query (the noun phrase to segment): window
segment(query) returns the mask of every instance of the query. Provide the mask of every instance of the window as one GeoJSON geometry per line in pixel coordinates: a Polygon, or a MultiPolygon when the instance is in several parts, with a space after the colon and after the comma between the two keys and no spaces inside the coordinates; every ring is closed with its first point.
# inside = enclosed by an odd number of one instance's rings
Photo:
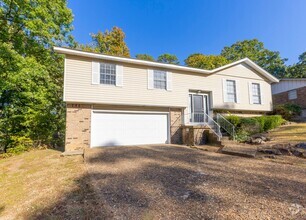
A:
{"type": "Polygon", "coordinates": [[[237,102],[236,88],[236,84],[235,80],[226,80],[226,87],[227,101],[230,102],[237,102]]]}
{"type": "Polygon", "coordinates": [[[116,65],[112,64],[102,63],[100,63],[100,84],[116,85],[116,65]]]}
{"type": "Polygon", "coordinates": [[[154,88],[159,89],[167,89],[167,75],[165,71],[154,70],[154,88]]]}
{"type": "Polygon", "coordinates": [[[261,104],[261,97],[260,84],[258,83],[252,83],[252,92],[253,104],[261,104]]]}
{"type": "Polygon", "coordinates": [[[288,92],[288,96],[289,100],[297,99],[297,90],[292,90],[288,92]]]}

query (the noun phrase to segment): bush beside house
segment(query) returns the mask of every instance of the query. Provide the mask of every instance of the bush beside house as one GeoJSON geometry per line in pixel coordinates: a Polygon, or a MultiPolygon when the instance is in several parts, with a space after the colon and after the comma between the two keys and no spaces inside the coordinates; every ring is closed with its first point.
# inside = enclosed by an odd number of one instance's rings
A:
{"type": "Polygon", "coordinates": [[[281,115],[271,115],[267,116],[251,117],[246,118],[233,115],[229,115],[231,116],[227,116],[227,120],[233,124],[236,128],[236,140],[243,142],[244,141],[248,140],[248,139],[251,135],[264,132],[275,128],[279,126],[285,122],[285,121],[281,115]]]}
{"type": "Polygon", "coordinates": [[[279,105],[275,106],[274,110],[272,114],[279,115],[281,115],[284,119],[288,120],[292,120],[295,116],[299,116],[301,114],[302,110],[301,106],[294,104],[286,103],[288,104],[279,105]]]}

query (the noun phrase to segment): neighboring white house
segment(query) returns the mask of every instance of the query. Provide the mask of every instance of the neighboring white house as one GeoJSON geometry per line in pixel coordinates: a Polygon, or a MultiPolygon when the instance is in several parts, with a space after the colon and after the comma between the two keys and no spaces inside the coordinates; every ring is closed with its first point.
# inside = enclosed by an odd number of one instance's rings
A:
{"type": "Polygon", "coordinates": [[[67,104],[66,133],[66,151],[87,147],[118,145],[155,144],[170,143],[181,143],[182,136],[181,131],[181,126],[187,124],[204,124],[212,121],[213,112],[229,112],[239,114],[262,114],[271,111],[273,107],[271,89],[271,83],[279,82],[277,79],[247,58],[238,61],[213,70],[206,70],[182,66],[100,54],[59,47],[54,47],[55,52],[65,55],[64,90],[64,100],[67,104]]]}

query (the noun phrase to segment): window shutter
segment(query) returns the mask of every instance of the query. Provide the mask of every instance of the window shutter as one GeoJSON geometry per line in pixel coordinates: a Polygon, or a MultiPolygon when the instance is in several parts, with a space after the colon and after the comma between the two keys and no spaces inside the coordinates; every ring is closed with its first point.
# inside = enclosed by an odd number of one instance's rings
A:
{"type": "Polygon", "coordinates": [[[223,100],[224,102],[228,102],[227,95],[227,88],[226,79],[224,79],[222,80],[223,86],[223,100]]]}
{"type": "Polygon", "coordinates": [[[172,72],[167,72],[167,78],[166,76],[167,81],[167,85],[166,89],[169,91],[172,91],[172,72]]]}
{"type": "Polygon", "coordinates": [[[252,87],[252,83],[250,82],[248,83],[249,91],[249,103],[252,104],[253,104],[253,96],[252,87]]]}
{"type": "Polygon", "coordinates": [[[100,84],[100,64],[97,62],[92,62],[92,84],[100,84]]]}
{"type": "Polygon", "coordinates": [[[116,65],[116,86],[122,87],[123,85],[123,66],[121,65],[116,65]]]}
{"type": "Polygon", "coordinates": [[[236,88],[236,92],[235,90],[236,94],[236,103],[240,103],[240,84],[239,80],[235,80],[236,88]]]}
{"type": "Polygon", "coordinates": [[[261,105],[263,105],[265,100],[264,101],[263,88],[263,83],[259,83],[260,87],[260,93],[261,101],[261,105]]]}
{"type": "Polygon", "coordinates": [[[153,70],[149,69],[148,70],[148,89],[154,89],[154,77],[153,70]]]}

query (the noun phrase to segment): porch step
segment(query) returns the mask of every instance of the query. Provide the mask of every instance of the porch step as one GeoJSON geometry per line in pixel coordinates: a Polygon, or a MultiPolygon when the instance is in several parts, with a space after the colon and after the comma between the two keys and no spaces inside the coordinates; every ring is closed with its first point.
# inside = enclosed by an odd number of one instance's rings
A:
{"type": "Polygon", "coordinates": [[[257,148],[253,146],[248,146],[242,145],[236,144],[238,145],[228,145],[223,147],[219,150],[219,154],[220,153],[237,156],[252,158],[255,158],[257,150],[257,148]]]}

